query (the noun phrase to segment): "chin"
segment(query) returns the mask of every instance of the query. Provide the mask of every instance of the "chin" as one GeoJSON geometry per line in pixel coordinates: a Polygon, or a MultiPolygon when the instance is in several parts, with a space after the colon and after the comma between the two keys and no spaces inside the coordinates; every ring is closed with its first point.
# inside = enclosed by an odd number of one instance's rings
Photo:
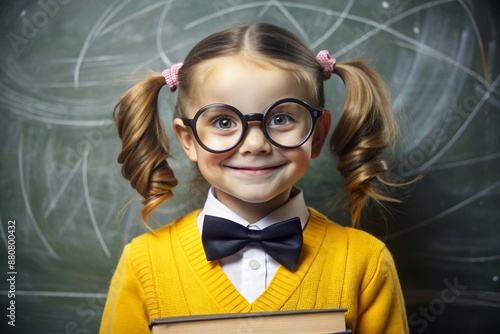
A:
{"type": "Polygon", "coordinates": [[[238,198],[240,201],[252,204],[262,204],[267,203],[273,200],[277,196],[271,197],[273,196],[268,197],[258,196],[248,197],[250,196],[245,196],[243,197],[238,197],[238,198]]]}
{"type": "Polygon", "coordinates": [[[276,192],[268,194],[261,191],[256,190],[255,192],[242,194],[241,196],[235,195],[231,195],[243,202],[251,204],[262,204],[271,203],[275,201],[282,201],[282,195],[286,194],[287,199],[289,195],[287,191],[276,192]]]}

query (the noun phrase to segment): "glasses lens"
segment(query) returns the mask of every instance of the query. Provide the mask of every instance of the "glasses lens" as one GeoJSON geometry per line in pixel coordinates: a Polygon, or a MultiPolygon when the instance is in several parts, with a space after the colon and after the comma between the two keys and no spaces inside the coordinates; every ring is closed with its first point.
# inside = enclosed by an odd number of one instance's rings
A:
{"type": "Polygon", "coordinates": [[[287,147],[294,147],[302,143],[308,136],[311,130],[312,130],[313,120],[310,113],[306,107],[296,102],[286,102],[277,105],[267,112],[265,121],[267,134],[277,144],[287,147]]]}
{"type": "Polygon", "coordinates": [[[224,106],[210,106],[201,113],[196,122],[196,131],[201,142],[208,148],[215,151],[221,151],[229,149],[236,145],[242,136],[243,128],[242,120],[236,112],[229,108],[224,106]]]}

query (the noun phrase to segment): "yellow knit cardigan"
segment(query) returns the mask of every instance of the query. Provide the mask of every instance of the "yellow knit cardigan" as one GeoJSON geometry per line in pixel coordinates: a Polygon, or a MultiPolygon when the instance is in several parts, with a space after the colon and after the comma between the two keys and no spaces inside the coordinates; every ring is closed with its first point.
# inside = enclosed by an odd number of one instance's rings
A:
{"type": "Polygon", "coordinates": [[[268,287],[253,303],[249,303],[234,287],[225,275],[217,261],[210,262],[206,260],[196,222],[199,211],[193,212],[160,229],[138,237],[125,247],[112,280],[101,323],[101,333],[149,333],[148,325],[153,318],[202,314],[333,308],[347,308],[346,318],[347,326],[355,333],[409,333],[402,294],[392,256],[382,242],[367,233],[335,224],[313,209],[309,208],[310,218],[304,233],[304,243],[297,271],[291,272],[281,266],[268,287]]]}

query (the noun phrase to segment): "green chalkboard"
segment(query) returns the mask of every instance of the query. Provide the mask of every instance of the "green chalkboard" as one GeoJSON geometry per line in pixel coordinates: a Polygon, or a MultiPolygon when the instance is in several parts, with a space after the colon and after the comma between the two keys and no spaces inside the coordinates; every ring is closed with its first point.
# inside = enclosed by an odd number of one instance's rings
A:
{"type": "MultiPolygon", "coordinates": [[[[401,140],[395,151],[394,174],[408,178],[424,174],[424,179],[401,192],[405,202],[388,207],[385,218],[374,208],[373,219],[362,222],[362,228],[383,239],[394,254],[406,300],[411,333],[500,333],[500,97],[498,85],[500,78],[500,26],[496,0],[383,0],[295,0],[289,1],[197,0],[85,0],[2,0],[0,6],[0,264],[1,333],[97,333],[109,281],[123,246],[133,237],[145,231],[138,219],[140,200],[121,176],[116,158],[121,146],[110,115],[121,94],[149,71],[159,71],[182,60],[195,43],[209,34],[236,23],[271,22],[286,27],[304,39],[315,52],[326,48],[340,61],[357,58],[371,59],[372,66],[381,73],[391,88],[394,107],[401,126],[401,140]]],[[[307,202],[343,225],[349,225],[349,217],[341,205],[332,209],[329,205],[344,184],[335,167],[335,158],[325,150],[298,185],[304,189],[307,202]]],[[[181,183],[173,199],[158,210],[152,226],[161,226],[201,205],[193,199],[190,183],[194,171],[176,142],[172,164],[181,183]]],[[[337,120],[345,95],[339,78],[326,82],[327,106],[337,120]]],[[[166,89],[160,96],[163,120],[169,133],[175,96],[166,89]]]]}

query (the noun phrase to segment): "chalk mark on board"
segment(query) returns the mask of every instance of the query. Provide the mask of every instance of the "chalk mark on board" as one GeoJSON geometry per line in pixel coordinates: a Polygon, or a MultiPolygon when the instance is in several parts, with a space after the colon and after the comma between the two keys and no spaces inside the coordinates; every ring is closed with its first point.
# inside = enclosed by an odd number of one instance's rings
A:
{"type": "Polygon", "coordinates": [[[417,45],[412,45],[400,42],[394,43],[401,47],[413,50],[422,54],[432,57],[436,59],[445,61],[453,66],[462,70],[469,75],[475,79],[486,87],[487,87],[491,84],[482,76],[466,66],[459,63],[455,59],[440,52],[434,49],[430,48],[423,44],[417,45]]]}
{"type": "MultiPolygon", "coordinates": [[[[108,119],[100,120],[73,120],[61,119],[60,114],[53,115],[54,111],[59,106],[51,104],[43,104],[41,101],[30,98],[25,94],[21,94],[5,85],[0,80],[0,101],[3,105],[8,106],[8,111],[18,116],[48,124],[52,124],[72,126],[83,126],[88,127],[101,126],[109,124],[113,124],[113,121],[108,119]],[[44,114],[42,115],[37,115],[36,112],[44,114]]],[[[5,66],[1,66],[3,73],[7,76],[11,76],[9,72],[5,70],[5,66]]]]}
{"type": "MultiPolygon", "coordinates": [[[[93,293],[75,292],[53,291],[34,291],[16,290],[16,295],[22,296],[39,297],[67,298],[96,298],[103,299],[107,298],[107,293],[93,293]]],[[[0,294],[7,295],[8,291],[0,291],[0,294]]]]}
{"type": "Polygon", "coordinates": [[[340,26],[343,22],[347,16],[351,9],[353,4],[354,4],[355,0],[350,0],[346,5],[344,9],[336,21],[334,25],[314,42],[310,44],[310,48],[314,49],[317,47],[333,34],[340,26]]]}
{"type": "Polygon", "coordinates": [[[158,53],[161,59],[162,59],[166,66],[168,66],[172,65],[172,64],[171,60],[167,57],[163,49],[162,42],[162,37],[161,39],[163,28],[164,22],[167,14],[173,1],[174,0],[170,0],[165,5],[161,13],[158,24],[157,28],[156,37],[156,42],[158,53]]]}
{"type": "Polygon", "coordinates": [[[81,206],[83,205],[84,201],[85,201],[84,196],[78,196],[77,201],[73,203],[72,207],[72,210],[69,216],[65,217],[64,222],[64,223],[58,230],[57,238],[60,240],[63,236],[67,229],[71,227],[71,225],[75,222],[75,218],[78,214],[81,206]]]}
{"type": "Polygon", "coordinates": [[[500,260],[500,255],[480,256],[473,257],[459,256],[448,256],[437,254],[434,251],[431,256],[424,254],[419,255],[419,256],[424,257],[431,257],[434,259],[450,262],[465,263],[482,263],[487,262],[496,261],[500,260]]]}
{"type": "Polygon", "coordinates": [[[164,1],[161,1],[144,8],[120,20],[119,20],[113,24],[109,25],[99,33],[98,37],[101,37],[114,30],[120,26],[124,24],[129,23],[128,22],[147,14],[157,8],[160,7],[164,6],[164,1]]]}
{"type": "Polygon", "coordinates": [[[2,98],[4,94],[0,94],[0,101],[5,103],[5,105],[9,106],[9,111],[17,115],[28,119],[48,124],[62,125],[71,126],[77,126],[90,127],[101,126],[114,123],[112,120],[67,120],[59,118],[54,118],[46,116],[42,116],[32,113],[39,111],[27,107],[23,109],[19,108],[19,104],[15,105],[10,101],[6,99],[2,98]]]}
{"type": "Polygon", "coordinates": [[[481,99],[475,107],[473,111],[468,115],[466,119],[448,142],[434,155],[423,164],[416,169],[418,173],[419,172],[424,170],[431,165],[443,155],[457,141],[461,135],[467,128],[475,117],[484,104],[490,96],[492,92],[494,92],[497,85],[500,80],[500,75],[498,75],[493,83],[489,87],[481,99]]]}
{"type": "Polygon", "coordinates": [[[458,0],[458,1],[462,6],[465,12],[469,19],[475,33],[479,45],[479,49],[481,56],[483,67],[484,75],[486,80],[489,80],[488,76],[487,61],[485,50],[481,34],[477,25],[477,23],[472,14],[470,10],[466,5],[463,0],[458,0]]]}
{"type": "MultiPolygon", "coordinates": [[[[295,18],[279,1],[275,0],[270,0],[270,1],[269,5],[277,7],[280,11],[288,20],[295,28],[298,32],[304,41],[308,44],[310,44],[310,38],[295,18]]],[[[264,14],[263,12],[260,16],[264,14]]]]}
{"type": "Polygon", "coordinates": [[[56,252],[52,248],[45,237],[40,229],[32,211],[28,196],[24,179],[23,160],[23,149],[24,133],[21,132],[18,151],[18,168],[20,181],[20,185],[24,203],[27,211],[28,217],[33,226],[36,233],[44,245],[47,250],[54,258],[58,259],[60,258],[56,252]]]}
{"type": "MultiPolygon", "coordinates": [[[[436,58],[445,60],[451,63],[470,74],[484,85],[488,86],[489,82],[480,75],[468,68],[460,64],[450,57],[435,49],[389,27],[390,25],[403,19],[408,16],[427,9],[456,1],[454,0],[440,0],[420,5],[412,8],[382,23],[362,17],[350,14],[345,11],[341,12],[329,10],[324,8],[305,4],[296,4],[284,2],[279,3],[279,8],[292,7],[311,10],[320,12],[330,16],[337,16],[343,20],[347,19],[367,24],[374,27],[372,29],[333,54],[334,57],[338,58],[381,31],[384,31],[414,46],[419,50],[423,49],[436,58]]],[[[224,9],[200,18],[184,26],[185,30],[225,14],[244,9],[265,5],[266,3],[260,2],[256,2],[224,9]]],[[[319,43],[325,41],[331,29],[310,45],[317,47],[319,43]]],[[[300,26],[295,25],[293,18],[283,13],[298,30],[303,32],[300,26]]]]}
{"type": "MultiPolygon", "coordinates": [[[[440,0],[414,7],[382,23],[381,23],[358,16],[350,14],[344,12],[340,13],[336,11],[326,10],[320,7],[304,4],[287,4],[287,6],[317,11],[330,16],[337,16],[345,18],[372,26],[374,28],[334,53],[334,57],[338,58],[360,44],[381,31],[384,31],[405,41],[419,50],[424,49],[431,55],[438,59],[443,59],[451,63],[465,71],[486,86],[490,83],[482,76],[460,64],[450,57],[435,49],[389,27],[392,24],[420,11],[455,1],[456,0],[440,0]]],[[[323,41],[328,31],[325,35],[321,36],[319,40],[311,44],[315,47],[319,45],[318,41],[323,41]]]]}
{"type": "Polygon", "coordinates": [[[479,198],[487,194],[495,188],[500,186],[500,180],[499,180],[473,195],[460,202],[437,214],[421,222],[415,224],[407,228],[400,231],[389,234],[386,238],[386,240],[389,240],[411,232],[422,228],[427,225],[436,221],[468,205],[479,198]]]}
{"type": "Polygon", "coordinates": [[[91,203],[91,200],[88,187],[88,183],[87,174],[88,170],[87,166],[89,149],[86,149],[83,154],[82,176],[83,178],[83,188],[85,200],[88,212],[95,232],[99,242],[105,253],[107,257],[111,257],[111,254],[103,238],[100,230],[97,223],[91,203]]]}
{"type": "Polygon", "coordinates": [[[483,156],[464,160],[440,164],[436,164],[428,167],[426,170],[427,172],[430,171],[446,169],[456,168],[474,164],[490,161],[500,158],[500,152],[489,154],[483,156]]]}
{"type": "Polygon", "coordinates": [[[67,187],[69,183],[73,178],[76,173],[76,172],[82,163],[82,158],[80,157],[64,181],[56,194],[52,199],[47,209],[44,214],[44,218],[46,218],[52,212],[56,205],[59,199],[67,187]]]}
{"type": "MultiPolygon", "coordinates": [[[[401,20],[410,15],[417,13],[426,9],[434,7],[451,2],[456,0],[440,0],[414,7],[393,17],[382,23],[355,15],[347,14],[345,18],[358,22],[364,23],[373,27],[373,29],[367,32],[334,54],[338,57],[344,54],[381,31],[384,31],[390,34],[408,41],[410,44],[422,44],[415,40],[389,27],[391,25],[401,20]]],[[[428,48],[430,46],[424,45],[428,48]]]]}
{"type": "MultiPolygon", "coordinates": [[[[459,63],[454,59],[432,47],[416,40],[389,27],[393,23],[398,21],[409,15],[428,8],[444,4],[450,2],[450,0],[446,0],[442,1],[437,1],[421,5],[413,8],[398,15],[393,18],[388,20],[382,24],[376,23],[376,27],[366,34],[360,37],[344,48],[336,53],[335,56],[343,54],[377,33],[382,30],[395,36],[415,46],[414,49],[424,54],[424,49],[430,55],[438,59],[442,59],[463,70],[487,87],[489,84],[488,80],[471,69],[459,63]]],[[[481,50],[482,42],[480,36],[478,42],[481,50]]],[[[367,21],[366,24],[373,25],[374,21],[367,21]]],[[[399,42],[400,47],[404,45],[399,42]]],[[[476,22],[470,22],[474,25],[476,22]]],[[[349,14],[348,18],[352,18],[349,14]]]]}
{"type": "Polygon", "coordinates": [[[263,2],[254,2],[222,9],[215,12],[202,17],[196,20],[192,20],[191,22],[184,25],[183,30],[188,30],[198,25],[211,20],[230,13],[246,9],[268,5],[270,3],[267,1],[263,2]]]}
{"type": "Polygon", "coordinates": [[[5,232],[3,228],[3,224],[1,216],[1,213],[0,216],[0,228],[1,238],[3,239],[5,247],[6,247],[7,250],[8,248],[7,238],[5,232]]]}
{"type": "Polygon", "coordinates": [[[85,56],[89,49],[93,41],[100,33],[106,24],[124,7],[132,0],[115,0],[103,13],[96,22],[87,36],[82,47],[76,62],[74,72],[74,88],[79,87],[79,80],[80,70],[84,60],[85,56]]]}
{"type": "Polygon", "coordinates": [[[264,15],[270,8],[273,4],[274,1],[273,0],[269,0],[263,7],[259,13],[256,16],[260,18],[264,16],[264,15]]]}

